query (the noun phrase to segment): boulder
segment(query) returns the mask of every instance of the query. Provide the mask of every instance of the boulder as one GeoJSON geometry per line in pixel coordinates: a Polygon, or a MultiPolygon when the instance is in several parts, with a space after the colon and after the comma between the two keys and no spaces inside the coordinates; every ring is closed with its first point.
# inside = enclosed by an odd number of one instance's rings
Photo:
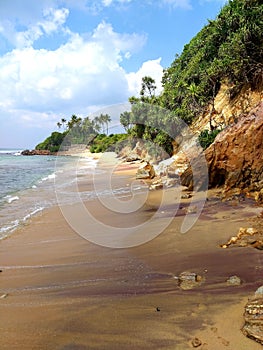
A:
{"type": "Polygon", "coordinates": [[[263,297],[262,293],[258,293],[256,292],[253,298],[249,299],[245,307],[244,317],[245,321],[245,323],[242,329],[243,334],[248,337],[263,345],[263,297]]]}
{"type": "Polygon", "coordinates": [[[21,152],[21,155],[27,156],[40,155],[51,155],[52,153],[48,150],[25,150],[21,152]]]}
{"type": "Polygon", "coordinates": [[[263,188],[261,188],[261,190],[256,192],[255,195],[255,199],[258,203],[262,204],[263,202],[263,188]]]}
{"type": "Polygon", "coordinates": [[[127,161],[125,162],[133,162],[139,160],[140,160],[140,158],[137,153],[133,152],[129,153],[131,154],[128,154],[125,160],[127,161]]]}
{"type": "Polygon", "coordinates": [[[153,181],[149,187],[149,190],[156,190],[161,189],[163,188],[163,184],[162,179],[158,179],[158,180],[153,181]]]}
{"type": "Polygon", "coordinates": [[[228,285],[233,286],[237,286],[242,284],[242,282],[240,278],[241,277],[235,276],[231,276],[226,280],[228,281],[226,281],[228,285]]]}
{"type": "Polygon", "coordinates": [[[258,296],[263,298],[263,286],[261,286],[256,290],[255,294],[256,298],[258,296]]]}
{"type": "Polygon", "coordinates": [[[184,290],[189,290],[199,286],[201,283],[203,279],[202,276],[199,275],[194,272],[184,271],[186,272],[183,272],[179,275],[178,280],[179,287],[184,290]]]}
{"type": "Polygon", "coordinates": [[[153,167],[150,163],[146,162],[144,162],[138,169],[136,175],[136,179],[151,179],[155,176],[155,172],[153,167]]]}
{"type": "MultiPolygon", "coordinates": [[[[207,162],[209,178],[209,187],[211,188],[224,185],[226,191],[236,187],[247,190],[259,192],[259,200],[261,200],[263,169],[262,151],[263,149],[263,102],[260,102],[248,115],[244,116],[235,124],[231,125],[218,134],[213,144],[208,147],[204,153],[207,162]]],[[[191,163],[195,165],[195,177],[200,182],[197,184],[193,184],[193,175],[190,167],[188,167],[181,177],[181,184],[191,189],[195,186],[196,189],[203,189],[205,184],[202,181],[202,165],[198,166],[198,157],[191,163]]]]}
{"type": "Polygon", "coordinates": [[[232,236],[227,242],[221,245],[220,246],[225,249],[232,245],[236,245],[241,247],[245,247],[250,246],[259,250],[263,250],[263,233],[255,228],[251,227],[247,228],[241,227],[238,232],[236,236],[232,236]]]}

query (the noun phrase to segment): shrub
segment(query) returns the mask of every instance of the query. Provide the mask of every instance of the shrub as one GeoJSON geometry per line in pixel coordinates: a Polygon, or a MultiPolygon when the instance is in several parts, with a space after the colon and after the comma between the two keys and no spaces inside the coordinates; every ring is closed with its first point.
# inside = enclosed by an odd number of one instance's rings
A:
{"type": "Polygon", "coordinates": [[[209,130],[203,130],[199,135],[198,140],[201,146],[204,150],[208,148],[214,141],[215,137],[219,134],[221,130],[217,129],[215,129],[211,131],[209,130]]]}

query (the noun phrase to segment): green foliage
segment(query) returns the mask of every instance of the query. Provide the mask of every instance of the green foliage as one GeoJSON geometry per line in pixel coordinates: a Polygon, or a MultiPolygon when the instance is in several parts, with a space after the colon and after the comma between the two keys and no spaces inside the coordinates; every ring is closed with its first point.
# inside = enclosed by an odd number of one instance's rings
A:
{"type": "Polygon", "coordinates": [[[112,134],[108,136],[104,134],[98,134],[93,140],[90,144],[90,152],[94,153],[98,153],[102,152],[111,151],[117,152],[123,147],[126,142],[128,138],[128,134],[112,134]]]}
{"type": "MultiPolygon", "coordinates": [[[[172,150],[172,140],[181,130],[183,126],[181,120],[189,124],[207,108],[209,104],[214,108],[214,100],[223,82],[231,86],[229,93],[230,98],[234,98],[243,86],[249,86],[253,89],[262,89],[263,85],[263,5],[262,0],[229,0],[215,20],[209,21],[207,25],[185,46],[181,55],[177,55],[171,66],[165,70],[162,81],[164,89],[160,96],[155,96],[155,82],[152,78],[147,76],[142,79],[140,98],[132,97],[129,100],[131,104],[131,111],[122,114],[120,120],[124,127],[131,136],[143,139],[149,144],[153,143],[171,155],[172,150]],[[156,106],[162,107],[166,112],[160,111],[156,106]]],[[[205,131],[200,134],[200,144],[205,148],[213,142],[218,130],[205,131]]]]}
{"type": "Polygon", "coordinates": [[[56,122],[59,129],[63,126],[65,131],[62,133],[58,132],[54,132],[43,142],[37,145],[35,149],[44,150],[48,150],[52,152],[56,152],[59,151],[61,146],[69,146],[72,144],[84,144],[88,145],[91,144],[93,139],[97,136],[99,131],[106,126],[108,132],[108,123],[112,120],[108,114],[102,114],[92,120],[88,117],[83,119],[73,114],[68,122],[65,118],[62,118],[60,122],[56,122]]]}
{"type": "Polygon", "coordinates": [[[59,149],[67,133],[67,132],[62,133],[58,132],[54,132],[43,142],[38,144],[35,148],[38,150],[48,150],[52,152],[56,152],[60,150],[59,149]]]}
{"type": "Polygon", "coordinates": [[[177,116],[190,124],[194,118],[198,115],[208,103],[212,103],[223,81],[227,81],[232,87],[234,93],[245,85],[249,85],[254,89],[263,87],[263,7],[262,0],[232,0],[224,6],[216,19],[208,23],[185,47],[181,55],[176,57],[171,66],[164,71],[163,82],[164,89],[161,99],[161,105],[166,108],[176,111],[177,116]]]}
{"type": "Polygon", "coordinates": [[[201,132],[198,137],[198,140],[201,146],[204,150],[210,146],[214,141],[215,137],[219,134],[221,130],[217,129],[213,129],[215,130],[205,130],[201,131],[201,132]]]}

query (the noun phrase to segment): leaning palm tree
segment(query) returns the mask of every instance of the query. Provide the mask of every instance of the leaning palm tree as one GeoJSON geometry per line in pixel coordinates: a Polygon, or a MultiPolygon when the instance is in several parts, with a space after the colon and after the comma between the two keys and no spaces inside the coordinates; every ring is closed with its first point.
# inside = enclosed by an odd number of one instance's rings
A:
{"type": "Polygon", "coordinates": [[[57,123],[57,127],[60,129],[62,125],[62,123],[58,122],[57,123]]]}
{"type": "Polygon", "coordinates": [[[63,119],[62,117],[61,122],[63,126],[64,131],[65,129],[65,125],[67,121],[64,117],[63,119]]]}

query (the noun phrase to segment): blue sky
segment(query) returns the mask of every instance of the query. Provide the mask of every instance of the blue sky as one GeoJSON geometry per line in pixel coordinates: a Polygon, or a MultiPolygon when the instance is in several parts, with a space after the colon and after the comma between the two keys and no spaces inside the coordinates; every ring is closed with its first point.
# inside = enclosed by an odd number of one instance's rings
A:
{"type": "Polygon", "coordinates": [[[206,24],[208,19],[214,19],[226,0],[34,0],[0,0],[0,148],[16,147],[21,148],[32,148],[48,136],[50,132],[56,130],[56,123],[62,118],[69,119],[73,113],[82,117],[98,114],[108,106],[126,103],[129,97],[139,93],[142,76],[151,75],[156,81],[159,93],[161,89],[161,80],[163,69],[170,66],[176,54],[180,54],[185,44],[206,24]]]}

